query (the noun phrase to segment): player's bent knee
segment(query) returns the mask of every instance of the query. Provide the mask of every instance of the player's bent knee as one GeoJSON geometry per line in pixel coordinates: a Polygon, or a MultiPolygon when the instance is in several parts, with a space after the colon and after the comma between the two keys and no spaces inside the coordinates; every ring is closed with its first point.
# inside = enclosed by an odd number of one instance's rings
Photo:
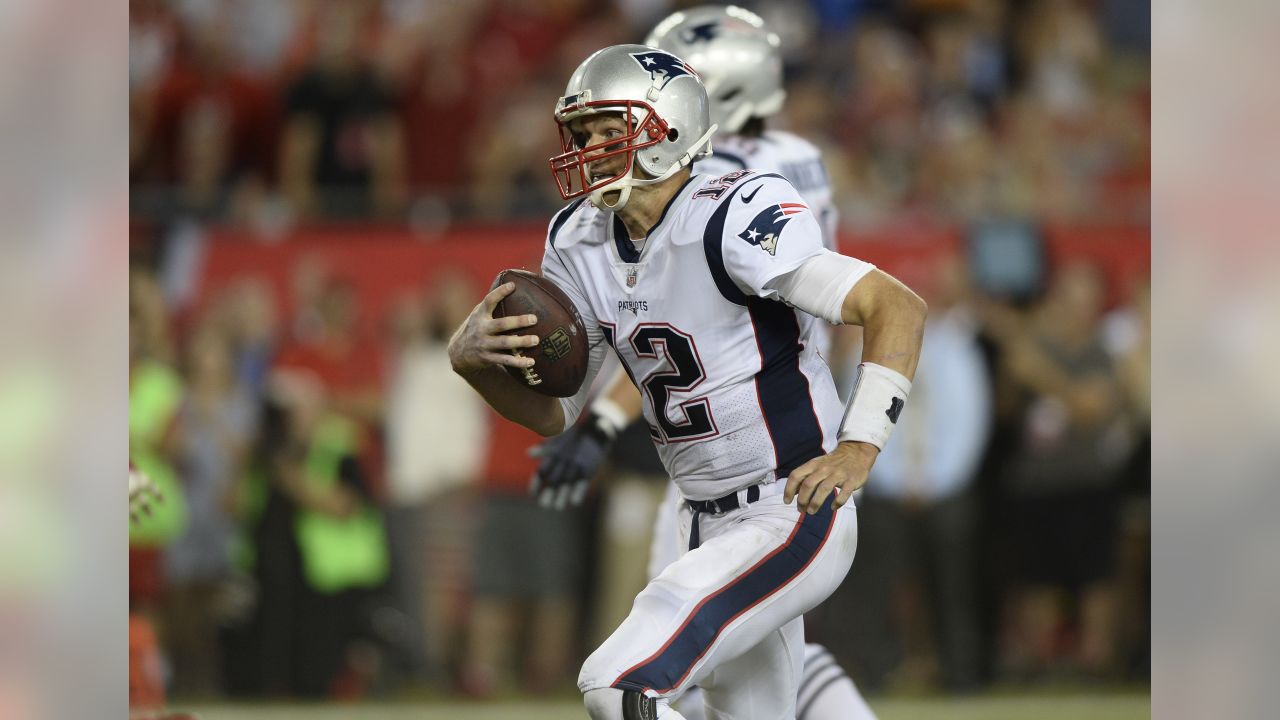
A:
{"type": "Polygon", "coordinates": [[[584,692],[584,704],[592,720],[655,720],[657,716],[657,700],[636,691],[613,688],[598,688],[584,692]]]}
{"type": "Polygon", "coordinates": [[[613,688],[598,688],[584,692],[584,703],[587,711],[592,720],[621,720],[622,714],[623,691],[613,688]]]}

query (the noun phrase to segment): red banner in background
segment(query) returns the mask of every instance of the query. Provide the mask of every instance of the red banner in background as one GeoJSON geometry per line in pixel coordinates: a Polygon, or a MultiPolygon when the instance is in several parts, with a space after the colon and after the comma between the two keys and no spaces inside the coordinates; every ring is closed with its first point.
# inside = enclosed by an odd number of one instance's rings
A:
{"type": "MultiPolygon", "coordinates": [[[[545,229],[540,225],[459,228],[428,241],[405,229],[329,227],[299,231],[281,241],[267,244],[252,235],[226,230],[212,231],[198,281],[198,304],[230,283],[247,278],[261,278],[270,284],[283,317],[293,311],[289,290],[291,270],[304,258],[318,258],[338,277],[358,288],[363,317],[375,330],[400,296],[427,288],[440,271],[460,270],[477,282],[477,293],[488,285],[500,270],[513,267],[536,269],[540,265],[545,229]]],[[[1052,226],[1045,228],[1044,238],[1051,268],[1074,258],[1096,262],[1106,271],[1111,282],[1112,302],[1122,300],[1134,280],[1146,278],[1150,267],[1149,228],[1140,226],[1052,226]]],[[[956,229],[934,226],[913,226],[841,233],[840,244],[842,251],[873,263],[909,283],[925,274],[941,254],[961,252],[964,240],[956,229]]]]}
{"type": "MultiPolygon", "coordinates": [[[[511,267],[539,268],[546,229],[540,225],[459,228],[427,241],[406,229],[329,227],[299,231],[281,241],[265,244],[256,236],[226,230],[212,231],[198,276],[196,311],[222,288],[234,282],[254,278],[265,281],[272,290],[282,319],[290,317],[293,310],[290,292],[292,270],[305,260],[318,259],[335,277],[355,287],[359,293],[362,336],[387,341],[388,314],[405,294],[424,292],[440,272],[463,272],[475,282],[477,302],[499,271],[511,267]]],[[[1150,268],[1149,227],[1118,227],[1055,226],[1046,228],[1043,236],[1050,269],[1077,258],[1098,263],[1109,277],[1111,303],[1123,302],[1135,282],[1145,280],[1150,268]]],[[[873,263],[911,285],[926,282],[939,257],[964,250],[964,238],[955,228],[912,226],[842,233],[840,244],[842,251],[873,263]]],[[[488,477],[494,485],[520,492],[535,466],[525,451],[541,438],[513,424],[500,420],[495,423],[488,477]]]]}
{"type": "Polygon", "coordinates": [[[839,249],[842,253],[874,264],[880,269],[894,276],[909,286],[917,289],[931,282],[939,259],[944,256],[962,253],[962,237],[956,229],[941,226],[913,224],[878,228],[871,230],[843,230],[839,237],[839,249]]]}
{"type": "Polygon", "coordinates": [[[404,294],[426,290],[440,272],[462,272],[476,282],[477,300],[501,269],[521,266],[536,270],[540,264],[545,227],[539,226],[456,229],[437,239],[425,240],[407,230],[378,228],[327,228],[300,231],[278,242],[264,243],[255,235],[223,230],[211,231],[198,282],[197,306],[233,282],[254,278],[265,280],[272,289],[282,317],[288,317],[294,310],[290,291],[292,270],[305,260],[319,260],[334,277],[354,286],[359,293],[362,322],[367,330],[379,331],[386,326],[381,321],[404,294]]]}
{"type": "Polygon", "coordinates": [[[1151,261],[1150,228],[1146,226],[1126,225],[1050,225],[1045,228],[1045,241],[1051,268],[1073,261],[1092,262],[1102,269],[1108,278],[1109,306],[1126,302],[1134,286],[1149,281],[1151,261]]]}

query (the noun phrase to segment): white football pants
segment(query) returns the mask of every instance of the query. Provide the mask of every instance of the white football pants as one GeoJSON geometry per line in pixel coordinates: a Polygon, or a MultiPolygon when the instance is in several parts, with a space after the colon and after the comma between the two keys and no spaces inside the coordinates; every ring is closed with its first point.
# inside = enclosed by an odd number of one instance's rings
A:
{"type": "MultiPolygon", "coordinates": [[[[783,481],[763,486],[759,501],[719,515],[699,514],[701,546],[688,551],[661,571],[637,597],[631,612],[615,632],[586,660],[577,682],[581,691],[610,687],[639,691],[653,697],[673,698],[695,685],[702,687],[708,717],[741,720],[776,720],[795,717],[804,656],[802,615],[826,598],[841,583],[855,556],[857,530],[856,513],[852,505],[833,512],[829,502],[813,516],[782,503],[783,481]]],[[[683,505],[678,516],[680,544],[687,547],[693,512],[683,505]]]]}

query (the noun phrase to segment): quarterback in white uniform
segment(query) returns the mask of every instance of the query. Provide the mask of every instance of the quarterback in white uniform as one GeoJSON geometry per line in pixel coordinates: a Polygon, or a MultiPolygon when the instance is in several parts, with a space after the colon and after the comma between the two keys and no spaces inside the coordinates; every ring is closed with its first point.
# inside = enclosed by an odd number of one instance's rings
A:
{"type": "Polygon", "coordinates": [[[593,719],[683,718],[668,702],[694,684],[702,688],[709,718],[794,718],[803,656],[802,614],[826,598],[846,575],[856,549],[856,516],[846,500],[861,485],[908,397],[926,317],[924,302],[899,282],[866,264],[825,250],[819,222],[790,183],[778,175],[744,170],[717,177],[690,174],[693,159],[705,154],[713,132],[706,90],[691,68],[674,55],[644,45],[620,45],[599,50],[578,66],[555,108],[564,150],[550,164],[565,199],[580,198],[555,215],[549,230],[542,271],[568,294],[581,314],[592,344],[589,376],[578,396],[558,400],[537,394],[499,366],[529,367],[533,360],[508,351],[539,344],[536,336],[505,334],[536,323],[530,315],[493,319],[493,309],[515,286],[506,283],[487,294],[449,342],[452,365],[503,416],[550,437],[576,422],[605,353],[611,346],[644,394],[644,412],[664,463],[685,499],[680,532],[690,549],[649,583],[617,630],[586,660],[578,680],[593,719]],[[848,407],[841,407],[827,365],[811,345],[815,318],[864,326],[862,370],[848,407]]]}
{"type": "MultiPolygon", "coordinates": [[[[779,40],[753,12],[732,6],[707,6],[675,12],[656,26],[645,43],[685,59],[700,75],[709,92],[711,120],[718,126],[710,155],[695,162],[696,173],[720,176],[747,169],[776,173],[789,180],[821,227],[824,247],[835,251],[837,218],[828,177],[820,152],[813,144],[789,132],[765,128],[766,119],[782,109],[784,98],[779,40]]],[[[534,491],[545,506],[579,504],[618,432],[640,417],[643,401],[638,389],[620,368],[580,424],[535,450],[542,460],[534,478],[534,491]]],[[[798,702],[798,720],[874,720],[874,715],[853,682],[823,647],[813,644],[805,646],[804,691],[798,702]]],[[[657,513],[648,563],[648,578],[653,578],[685,551],[676,525],[684,500],[675,484],[669,482],[666,496],[657,513]]],[[[831,326],[823,320],[810,325],[805,343],[824,358],[830,358],[831,326]]],[[[691,693],[679,703],[680,710],[691,718],[701,717],[699,694],[691,693]]],[[[650,424],[650,432],[659,438],[658,430],[650,424]]]]}
{"type": "Polygon", "coordinates": [[[618,215],[579,200],[555,217],[542,272],[570,293],[587,323],[601,329],[606,345],[595,348],[602,361],[604,347],[613,346],[624,366],[643,389],[644,409],[662,462],[686,499],[711,500],[739,488],[770,482],[834,446],[841,407],[830,373],[811,342],[816,319],[781,304],[771,283],[823,248],[817,223],[796,191],[779,175],[743,170],[716,178],[696,174],[685,181],[639,251],[634,248],[618,215]],[[589,284],[575,297],[576,277],[613,280],[589,284]],[[812,399],[801,405],[790,400],[798,392],[812,399]],[[785,243],[781,233],[794,223],[785,243]],[[730,233],[734,242],[720,242],[730,233]]]}

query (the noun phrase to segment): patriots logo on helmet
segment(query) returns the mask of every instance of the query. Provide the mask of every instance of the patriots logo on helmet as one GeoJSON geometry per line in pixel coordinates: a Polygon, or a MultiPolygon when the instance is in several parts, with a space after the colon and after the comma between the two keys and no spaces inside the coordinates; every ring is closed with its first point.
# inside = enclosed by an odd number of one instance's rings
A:
{"type": "Polygon", "coordinates": [[[760,247],[772,256],[776,255],[777,243],[784,227],[789,221],[789,216],[803,212],[807,207],[800,203],[781,203],[766,208],[756,215],[746,229],[738,234],[739,238],[749,243],[760,247]]]}
{"type": "Polygon", "coordinates": [[[661,81],[657,88],[663,89],[667,83],[675,77],[684,76],[697,76],[692,68],[675,56],[661,51],[649,51],[640,53],[632,53],[631,55],[642,68],[649,72],[652,79],[656,82],[661,81]]]}
{"type": "Polygon", "coordinates": [[[708,42],[714,39],[718,33],[719,25],[715,22],[709,22],[681,30],[681,38],[685,43],[692,44],[699,42],[708,42]]]}

